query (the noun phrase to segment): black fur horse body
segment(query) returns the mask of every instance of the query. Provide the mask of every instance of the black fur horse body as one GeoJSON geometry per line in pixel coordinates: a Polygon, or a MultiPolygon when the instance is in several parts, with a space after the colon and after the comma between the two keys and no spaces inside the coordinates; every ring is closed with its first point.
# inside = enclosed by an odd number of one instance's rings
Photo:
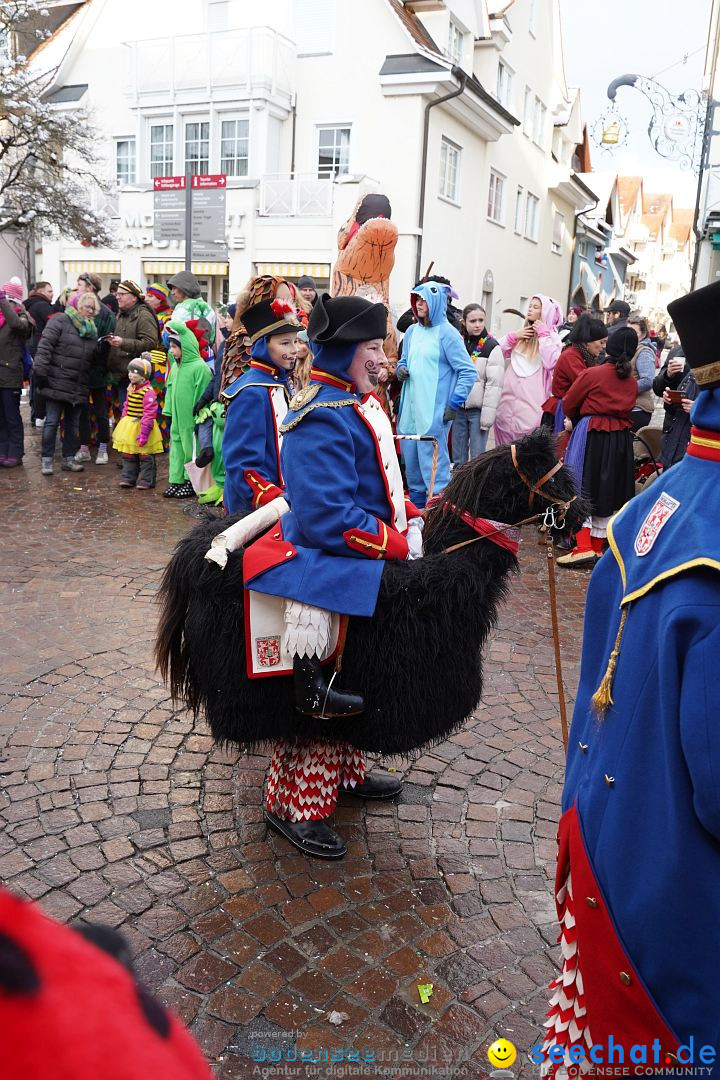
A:
{"type": "MultiPolygon", "coordinates": [[[[163,612],[156,651],[161,672],[169,678],[173,694],[197,713],[204,710],[215,741],[251,748],[279,739],[318,738],[346,741],[362,750],[391,754],[412,752],[447,737],[463,723],[480,701],[482,690],[481,648],[496,620],[498,605],[508,589],[508,573],[517,566],[514,554],[484,538],[448,553],[447,548],[476,536],[473,530],[443,504],[450,503],[469,514],[511,524],[528,517],[530,492],[512,465],[507,446],[482,456],[456,472],[440,504],[428,513],[424,537],[425,557],[411,562],[386,562],[374,616],[350,619],[342,664],[342,685],[363,693],[367,707],[362,716],[341,720],[315,720],[295,712],[291,677],[249,679],[246,674],[242,550],[232,554],[224,571],[203,559],[213,536],[231,524],[230,519],[200,525],[179,544],[165,574],[162,591],[163,612]]],[[[535,482],[555,464],[553,438],[544,432],[529,436],[518,445],[524,474],[535,482]]],[[[552,480],[552,497],[565,502],[573,493],[571,476],[563,469],[552,480]]],[[[579,528],[584,511],[578,502],[571,507],[566,528],[579,528]]]]}

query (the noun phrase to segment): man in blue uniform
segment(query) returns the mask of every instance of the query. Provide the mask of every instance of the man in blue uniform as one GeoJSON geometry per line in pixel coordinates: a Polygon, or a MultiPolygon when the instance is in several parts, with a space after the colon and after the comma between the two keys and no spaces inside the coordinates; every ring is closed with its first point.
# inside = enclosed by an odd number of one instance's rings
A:
{"type": "Polygon", "coordinates": [[[221,394],[221,399],[228,405],[222,447],[226,472],[225,489],[225,502],[229,515],[256,509],[282,494],[284,485],[280,457],[282,437],[279,430],[289,402],[288,374],[294,366],[297,350],[297,333],[301,328],[290,305],[279,300],[261,302],[247,309],[242,316],[251,342],[251,360],[249,368],[221,394]]]}
{"type": "MultiPolygon", "coordinates": [[[[243,562],[245,584],[250,593],[250,646],[258,648],[253,625],[255,597],[281,597],[285,602],[281,657],[272,657],[276,672],[282,659],[293,666],[297,711],[314,716],[353,716],[365,707],[361,693],[340,689],[328,682],[321,661],[332,656],[338,644],[338,615],[372,615],[377,600],[384,559],[407,559],[411,547],[419,554],[421,518],[405,497],[390,424],[373,390],[386,361],[382,347],[386,331],[386,308],[357,297],[333,298],[323,295],[318,299],[307,326],[314,358],[309,385],[295,396],[280,431],[283,436],[281,464],[290,509],[276,526],[246,549],[243,562]]],[[[334,809],[339,785],[365,798],[391,797],[401,789],[398,781],[387,776],[365,778],[363,756],[348,743],[299,741],[276,746],[267,783],[266,816],[270,824],[306,853],[335,858],[345,853],[345,845],[325,821],[334,809]]],[[[259,637],[263,648],[272,639],[259,637]]]]}
{"type": "Polygon", "coordinates": [[[588,591],[580,682],[569,744],[556,886],[564,971],[555,984],[545,1047],[562,1045],[569,1066],[571,1047],[605,1046],[605,1064],[610,1037],[623,1051],[610,1064],[624,1064],[627,1072],[648,1074],[678,1063],[711,1066],[720,1050],[720,764],[720,529],[720,283],[714,283],[667,306],[700,390],[692,411],[692,433],[687,455],[612,519],[608,532],[610,548],[595,568],[588,591]]]}

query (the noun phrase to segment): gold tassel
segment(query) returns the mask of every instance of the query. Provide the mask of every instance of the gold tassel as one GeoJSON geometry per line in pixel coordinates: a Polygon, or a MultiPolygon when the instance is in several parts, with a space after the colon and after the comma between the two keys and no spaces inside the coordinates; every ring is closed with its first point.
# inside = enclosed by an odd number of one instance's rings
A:
{"type": "Polygon", "coordinates": [[[606,671],[602,680],[591,700],[594,709],[598,716],[603,718],[610,705],[614,704],[611,692],[615,669],[628,613],[629,604],[623,610],[614,647],[609,659],[606,671]]]}

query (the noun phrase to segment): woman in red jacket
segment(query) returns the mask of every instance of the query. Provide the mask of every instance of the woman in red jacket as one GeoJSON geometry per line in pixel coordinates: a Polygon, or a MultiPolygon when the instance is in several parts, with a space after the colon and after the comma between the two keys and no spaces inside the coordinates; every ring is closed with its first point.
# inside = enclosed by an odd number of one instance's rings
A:
{"type": "Polygon", "coordinates": [[[634,495],[632,431],[632,411],[637,397],[637,381],[632,378],[632,358],[637,349],[635,332],[628,328],[622,328],[609,337],[607,344],[607,362],[585,370],[577,377],[562,399],[566,417],[573,423],[573,433],[565,458],[565,464],[576,472],[583,494],[592,504],[592,516],[576,536],[576,549],[556,561],[564,567],[591,566],[601,554],[609,519],[634,495]]]}
{"type": "Polygon", "coordinates": [[[544,402],[542,425],[553,429],[556,434],[563,432],[565,415],[561,401],[577,377],[588,368],[596,365],[606,345],[608,333],[607,328],[603,322],[586,314],[582,314],[573,325],[566,340],[566,345],[560,355],[553,374],[551,390],[553,394],[544,402]]]}

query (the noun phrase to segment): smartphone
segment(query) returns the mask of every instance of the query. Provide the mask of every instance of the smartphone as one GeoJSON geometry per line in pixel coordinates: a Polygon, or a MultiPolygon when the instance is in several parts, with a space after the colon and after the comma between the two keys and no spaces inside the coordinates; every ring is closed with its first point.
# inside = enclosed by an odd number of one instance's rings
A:
{"type": "Polygon", "coordinates": [[[667,395],[670,404],[675,405],[682,405],[683,394],[680,390],[667,390],[667,395]]]}

